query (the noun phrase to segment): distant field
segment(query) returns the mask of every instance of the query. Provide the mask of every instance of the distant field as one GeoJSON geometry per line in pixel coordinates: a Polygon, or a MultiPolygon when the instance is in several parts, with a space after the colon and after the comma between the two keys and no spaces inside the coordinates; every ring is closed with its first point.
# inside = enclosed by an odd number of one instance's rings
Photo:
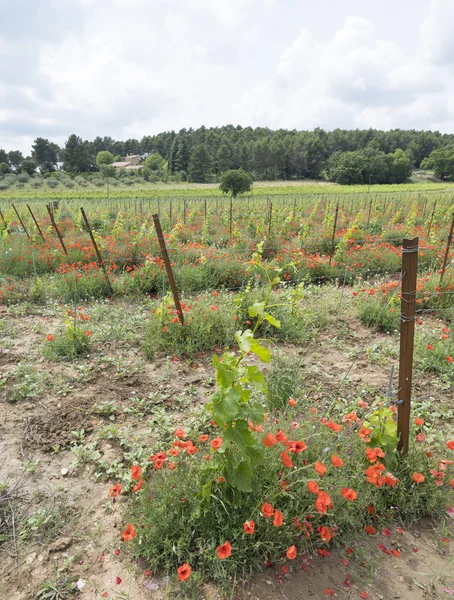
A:
{"type": "MultiPolygon", "coordinates": [[[[131,187],[117,186],[119,187],[106,186],[101,188],[92,186],[82,188],[76,187],[68,189],[61,185],[57,188],[51,190],[44,184],[42,188],[34,189],[28,184],[21,188],[12,187],[0,192],[0,200],[27,198],[28,199],[94,199],[119,198],[192,197],[219,197],[223,196],[218,184],[192,184],[188,183],[174,184],[166,184],[162,183],[154,184],[141,182],[131,187]]],[[[345,194],[416,192],[454,190],[454,183],[435,183],[428,181],[415,183],[388,185],[356,186],[346,186],[325,182],[307,181],[291,181],[255,182],[250,196],[279,196],[345,194]]]]}

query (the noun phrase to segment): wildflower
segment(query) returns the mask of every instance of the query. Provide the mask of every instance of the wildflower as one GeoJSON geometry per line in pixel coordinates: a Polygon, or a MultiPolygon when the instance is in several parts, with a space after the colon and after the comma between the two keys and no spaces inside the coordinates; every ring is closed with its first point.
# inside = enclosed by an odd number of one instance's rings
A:
{"type": "Polygon", "coordinates": [[[174,470],[176,467],[176,463],[175,463],[172,461],[170,461],[167,466],[168,469],[170,470],[174,470]]]}
{"type": "Polygon", "coordinates": [[[377,457],[384,458],[385,454],[380,448],[375,448],[375,449],[368,447],[366,450],[366,456],[368,460],[372,463],[376,462],[379,458],[377,457]]]}
{"type": "MultiPolygon", "coordinates": [[[[186,450],[189,455],[191,455],[195,454],[198,450],[199,449],[195,446],[194,446],[192,442],[189,442],[186,446],[186,450]]],[[[216,440],[213,440],[212,445],[213,443],[216,440]]],[[[220,439],[222,438],[217,438],[220,439]]]]}
{"type": "Polygon", "coordinates": [[[420,483],[424,482],[424,477],[421,473],[415,472],[414,472],[412,476],[413,481],[417,483],[420,483]]]}
{"type": "Polygon", "coordinates": [[[272,434],[271,433],[267,433],[263,440],[263,445],[266,447],[270,447],[274,446],[277,442],[277,441],[276,437],[272,434]]]}
{"type": "Polygon", "coordinates": [[[447,354],[446,359],[449,363],[453,363],[454,361],[454,360],[449,354],[448,356],[447,354]]]}
{"type": "Polygon", "coordinates": [[[365,532],[370,535],[375,535],[377,532],[377,530],[373,527],[369,525],[365,527],[365,532]]]}
{"type": "Polygon", "coordinates": [[[324,464],[319,462],[315,462],[314,465],[314,467],[317,473],[321,476],[323,476],[326,472],[326,468],[324,464]]]}
{"type": "Polygon", "coordinates": [[[275,510],[273,522],[273,524],[275,527],[279,527],[283,525],[284,521],[284,516],[282,512],[278,510],[275,510]]]}
{"type": "Polygon", "coordinates": [[[288,401],[288,404],[293,407],[295,407],[297,404],[294,398],[290,398],[288,401]]]}
{"type": "Polygon", "coordinates": [[[447,442],[447,444],[446,444],[448,449],[453,450],[454,450],[454,440],[447,442]]]}
{"type": "Polygon", "coordinates": [[[182,566],[177,569],[178,576],[178,580],[184,582],[186,582],[189,578],[191,574],[191,568],[189,564],[185,562],[182,566]]]}
{"type": "Polygon", "coordinates": [[[298,454],[302,452],[307,449],[307,446],[304,441],[290,441],[292,442],[288,442],[288,447],[290,451],[296,454],[298,454]]]}
{"type": "Polygon", "coordinates": [[[327,550],[323,549],[319,549],[318,548],[317,553],[320,557],[328,557],[330,556],[330,552],[327,550]]]}
{"type": "Polygon", "coordinates": [[[283,451],[282,453],[281,451],[281,459],[285,467],[292,468],[294,465],[293,461],[292,461],[287,452],[283,451]]]}
{"type": "Polygon", "coordinates": [[[184,438],[186,436],[185,432],[181,428],[177,428],[175,431],[175,436],[180,439],[184,438]]]}
{"type": "Polygon", "coordinates": [[[427,350],[432,351],[434,350],[434,346],[430,344],[427,344],[427,350]]]}
{"type": "Polygon", "coordinates": [[[333,431],[337,433],[338,432],[342,430],[342,426],[341,425],[336,423],[331,420],[329,420],[329,421],[325,423],[325,426],[333,431]]]}
{"type": "Polygon", "coordinates": [[[383,528],[382,530],[382,534],[386,537],[390,537],[391,535],[391,533],[389,529],[383,528]]]}
{"type": "Polygon", "coordinates": [[[358,435],[363,441],[367,443],[370,442],[369,434],[372,433],[372,430],[368,428],[362,426],[358,433],[358,435]]]}
{"type": "Polygon", "coordinates": [[[49,341],[53,341],[54,339],[53,335],[52,334],[48,334],[47,336],[47,340],[49,341]]]}
{"type": "Polygon", "coordinates": [[[212,440],[210,445],[214,450],[218,450],[222,445],[223,444],[223,440],[221,437],[217,437],[212,440]]]}
{"type": "Polygon", "coordinates": [[[133,486],[132,490],[133,492],[137,492],[142,488],[143,480],[144,479],[140,478],[136,485],[133,486]]]}
{"type": "Polygon", "coordinates": [[[326,514],[327,510],[334,507],[333,503],[329,495],[325,491],[321,490],[317,493],[317,498],[315,502],[315,507],[317,511],[321,514],[326,514]]]}
{"type": "Polygon", "coordinates": [[[363,600],[367,600],[369,597],[366,591],[363,590],[360,594],[360,598],[363,600]]]}
{"type": "Polygon", "coordinates": [[[307,486],[309,491],[314,494],[318,494],[319,490],[319,488],[317,482],[311,480],[307,482],[307,486]]]}
{"type": "Polygon", "coordinates": [[[216,483],[226,483],[226,481],[224,477],[220,476],[216,478],[216,483]]]}
{"type": "Polygon", "coordinates": [[[426,437],[425,434],[421,433],[417,434],[415,439],[416,439],[417,442],[422,442],[424,441],[426,437]]]}
{"type": "Polygon", "coordinates": [[[249,520],[244,523],[243,526],[245,533],[250,535],[254,534],[255,528],[255,524],[253,520],[249,520]]]}
{"type": "Polygon", "coordinates": [[[132,466],[131,469],[131,478],[133,481],[139,479],[141,476],[141,467],[139,466],[132,466]]]}
{"type": "MultiPolygon", "coordinates": [[[[333,591],[331,587],[330,589],[329,587],[324,590],[324,594],[327,596],[335,596],[335,594],[334,589],[333,591]]],[[[352,293],[355,295],[357,295],[357,292],[352,293]]]]}
{"type": "Polygon", "coordinates": [[[387,472],[385,476],[385,482],[389,487],[393,487],[396,486],[399,481],[392,473],[387,472]]]}
{"type": "Polygon", "coordinates": [[[219,559],[225,559],[231,556],[232,550],[231,544],[227,541],[225,543],[220,546],[216,547],[217,555],[219,559]]]}
{"type": "Polygon", "coordinates": [[[281,442],[285,444],[286,440],[287,442],[287,438],[282,430],[278,430],[275,437],[278,442],[281,442]]]}
{"type": "Polygon", "coordinates": [[[118,585],[122,583],[122,579],[118,576],[116,576],[116,584],[118,584],[118,585]]]}
{"type": "Polygon", "coordinates": [[[264,517],[269,518],[273,515],[275,511],[274,509],[269,503],[265,502],[261,508],[261,511],[264,517]]]}
{"type": "Polygon", "coordinates": [[[414,424],[417,426],[422,426],[424,423],[424,419],[418,418],[416,417],[414,420],[414,424]]]}
{"type": "Polygon", "coordinates": [[[136,535],[136,531],[133,525],[132,524],[128,524],[126,528],[122,533],[123,540],[126,542],[127,541],[131,541],[136,535]]]}
{"type": "Polygon", "coordinates": [[[340,468],[344,466],[344,464],[343,460],[339,457],[335,455],[333,455],[331,461],[334,467],[340,468]]]}
{"type": "Polygon", "coordinates": [[[286,555],[289,560],[294,560],[297,556],[297,550],[295,545],[293,545],[289,547],[286,552],[286,555]]]}
{"type": "Polygon", "coordinates": [[[85,333],[86,336],[88,337],[92,336],[92,332],[90,330],[86,330],[85,333]]]}
{"type": "Polygon", "coordinates": [[[162,468],[164,464],[164,460],[162,459],[156,459],[154,462],[154,469],[157,470],[161,469],[162,468]]]}
{"type": "Polygon", "coordinates": [[[324,526],[323,525],[320,529],[319,533],[321,538],[323,542],[329,543],[332,538],[332,534],[328,527],[324,526]]]}
{"type": "Polygon", "coordinates": [[[341,490],[341,495],[346,499],[352,502],[357,499],[357,493],[352,489],[347,487],[343,487],[341,490]]]}
{"type": "Polygon", "coordinates": [[[120,483],[117,483],[116,485],[110,488],[109,493],[111,497],[115,497],[119,495],[121,492],[122,487],[120,483]]]}
{"type": "Polygon", "coordinates": [[[201,443],[203,443],[207,441],[209,437],[207,434],[202,434],[201,436],[200,434],[199,441],[201,443]]]}
{"type": "Polygon", "coordinates": [[[174,447],[169,450],[169,454],[172,456],[177,456],[179,453],[178,449],[174,447]]]}

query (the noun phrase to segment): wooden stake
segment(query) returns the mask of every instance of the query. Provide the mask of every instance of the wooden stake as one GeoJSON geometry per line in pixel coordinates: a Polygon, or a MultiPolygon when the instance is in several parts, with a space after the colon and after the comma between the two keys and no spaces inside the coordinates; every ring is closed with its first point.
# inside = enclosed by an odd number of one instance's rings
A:
{"type": "Polygon", "coordinates": [[[87,228],[98,259],[99,263],[107,281],[110,293],[113,295],[113,289],[103,260],[95,239],[89,222],[87,217],[83,208],[81,207],[80,209],[86,226],[87,228]]]}
{"type": "Polygon", "coordinates": [[[45,240],[45,239],[40,227],[29,205],[27,203],[27,207],[37,228],[40,235],[43,240],[44,242],[45,240]]]}
{"type": "Polygon", "coordinates": [[[329,261],[329,265],[331,265],[332,255],[333,257],[334,252],[334,248],[335,236],[337,224],[338,215],[339,207],[339,201],[338,201],[336,206],[334,223],[332,236],[331,245],[330,257],[329,261]]]}
{"type": "Polygon", "coordinates": [[[448,259],[450,248],[452,241],[454,229],[454,214],[453,212],[452,218],[449,235],[448,234],[447,242],[444,259],[441,271],[440,281],[439,285],[441,286],[444,275],[445,272],[448,259]]]}
{"type": "Polygon", "coordinates": [[[399,374],[398,409],[398,444],[397,449],[404,455],[408,454],[410,423],[410,419],[414,341],[417,273],[419,242],[419,238],[410,239],[403,239],[402,270],[401,306],[400,345],[399,374]]]}
{"type": "Polygon", "coordinates": [[[60,242],[65,255],[69,255],[68,254],[67,250],[63,241],[63,239],[56,224],[54,217],[53,212],[50,205],[46,205],[50,218],[52,226],[53,226],[56,232],[60,242]]]}
{"type": "Polygon", "coordinates": [[[0,211],[0,216],[2,220],[6,230],[7,234],[10,235],[10,233],[8,227],[8,226],[1,210],[0,211]]]}
{"type": "Polygon", "coordinates": [[[12,204],[12,206],[20,222],[22,227],[26,234],[29,240],[30,240],[30,235],[29,235],[24,223],[23,222],[14,204],[12,204]]]}
{"type": "Polygon", "coordinates": [[[161,251],[162,256],[165,266],[169,283],[171,288],[178,316],[182,325],[184,325],[184,318],[179,297],[178,292],[174,278],[172,269],[166,246],[160,222],[158,214],[153,214],[153,219],[161,251]]]}

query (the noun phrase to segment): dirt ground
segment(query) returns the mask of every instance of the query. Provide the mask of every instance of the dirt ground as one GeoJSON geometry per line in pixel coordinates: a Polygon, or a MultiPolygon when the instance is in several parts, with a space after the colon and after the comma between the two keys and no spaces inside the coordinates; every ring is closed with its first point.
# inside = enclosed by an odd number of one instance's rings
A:
{"type": "MultiPolygon", "coordinates": [[[[33,600],[44,582],[70,574],[78,577],[79,598],[88,600],[101,598],[170,600],[173,596],[165,579],[146,573],[147,565],[134,563],[123,553],[120,533],[124,524],[122,500],[113,503],[108,494],[112,474],[125,456],[116,436],[108,437],[114,427],[151,442],[163,420],[177,424],[189,410],[201,406],[214,388],[209,356],[189,363],[162,356],[153,362],[146,362],[140,350],[140,336],[129,342],[98,343],[92,355],[74,364],[48,361],[42,355],[43,339],[57,324],[54,313],[43,309],[32,315],[0,306],[0,480],[19,487],[25,499],[16,505],[16,522],[22,521],[21,532],[0,546],[0,598],[6,600],[33,600]]],[[[283,574],[280,565],[269,568],[247,584],[237,586],[232,598],[253,600],[325,598],[327,587],[339,599],[368,597],[374,600],[444,598],[454,597],[454,545],[441,539],[452,539],[452,514],[447,514],[445,527],[426,521],[400,533],[394,527],[389,538],[381,534],[367,539],[359,532],[349,555],[342,547],[332,551],[331,557],[285,563],[289,573],[283,574]],[[385,553],[377,544],[400,551],[400,558],[385,553]]],[[[396,341],[383,334],[372,334],[351,317],[304,347],[289,347],[284,350],[304,357],[308,390],[317,397],[326,389],[341,389],[345,396],[366,389],[384,392],[388,385],[390,366],[396,362],[396,341]]],[[[433,376],[415,380],[415,396],[448,401],[450,392],[441,390],[433,376]]],[[[217,592],[208,586],[203,597],[215,600],[217,592]]]]}

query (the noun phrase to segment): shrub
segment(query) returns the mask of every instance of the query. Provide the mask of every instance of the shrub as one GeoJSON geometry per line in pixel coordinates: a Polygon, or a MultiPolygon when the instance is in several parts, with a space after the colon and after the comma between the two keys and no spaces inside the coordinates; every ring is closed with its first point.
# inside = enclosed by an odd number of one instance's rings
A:
{"type": "Polygon", "coordinates": [[[26,173],[20,173],[17,178],[18,182],[22,183],[26,183],[30,180],[30,176],[26,173]]]}
{"type": "Polygon", "coordinates": [[[358,317],[362,323],[368,327],[376,328],[381,331],[389,332],[393,332],[399,329],[400,325],[400,301],[395,293],[389,298],[388,293],[384,294],[380,289],[371,288],[367,291],[365,290],[359,298],[357,307],[358,317]]]}
{"type": "Polygon", "coordinates": [[[53,178],[52,179],[48,179],[46,183],[49,188],[53,189],[59,186],[59,182],[57,179],[53,178]]]}
{"type": "Polygon", "coordinates": [[[79,357],[86,356],[90,353],[90,345],[89,340],[92,334],[90,330],[86,327],[89,318],[80,311],[75,316],[71,309],[67,314],[65,322],[65,329],[53,335],[48,333],[46,344],[44,348],[44,353],[50,360],[73,360],[79,357]]]}

